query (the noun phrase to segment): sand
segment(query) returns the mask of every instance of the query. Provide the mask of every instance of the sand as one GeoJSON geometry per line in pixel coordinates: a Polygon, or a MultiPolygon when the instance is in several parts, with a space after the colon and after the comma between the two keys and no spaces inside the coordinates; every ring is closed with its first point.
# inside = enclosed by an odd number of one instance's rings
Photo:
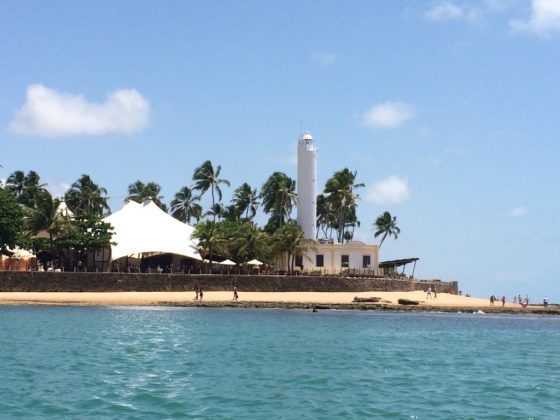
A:
{"type": "MultiPolygon", "coordinates": [[[[388,306],[403,306],[398,304],[398,298],[420,301],[419,307],[426,308],[490,308],[488,299],[460,296],[444,293],[439,293],[437,298],[427,299],[426,293],[421,291],[411,292],[315,292],[247,292],[239,291],[239,304],[263,302],[293,304],[344,305],[352,305],[354,297],[378,297],[382,299],[382,303],[388,306]]],[[[1,292],[0,297],[0,304],[43,304],[66,305],[109,305],[113,306],[130,305],[138,306],[153,305],[164,303],[191,304],[196,303],[194,292],[68,292],[61,293],[44,292],[1,292]]],[[[232,302],[233,292],[207,291],[204,295],[204,302],[208,303],[223,304],[232,302]]],[[[522,308],[518,304],[506,303],[506,308],[522,308]]],[[[495,302],[495,308],[501,308],[501,302],[495,302]]]]}

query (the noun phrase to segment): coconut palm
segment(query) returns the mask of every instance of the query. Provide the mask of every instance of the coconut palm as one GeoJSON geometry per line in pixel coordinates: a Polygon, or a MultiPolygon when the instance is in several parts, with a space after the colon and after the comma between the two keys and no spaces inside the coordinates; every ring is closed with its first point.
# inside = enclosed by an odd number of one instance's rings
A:
{"type": "MultiPolygon", "coordinates": [[[[195,181],[194,190],[200,191],[200,195],[202,196],[209,190],[211,191],[212,203],[213,208],[215,204],[215,195],[217,194],[219,202],[222,198],[222,192],[220,186],[221,185],[231,186],[228,180],[219,178],[222,166],[218,165],[215,170],[210,160],[207,160],[200,166],[195,169],[193,176],[193,181],[195,181]]],[[[216,217],[214,212],[214,222],[216,217]]]]}
{"type": "Polygon", "coordinates": [[[244,183],[235,190],[232,201],[237,207],[240,213],[245,213],[245,219],[252,219],[256,214],[259,205],[258,198],[257,190],[252,188],[248,183],[244,183]]]}
{"type": "Polygon", "coordinates": [[[386,211],[377,218],[374,224],[376,231],[374,236],[377,238],[378,236],[383,235],[379,246],[380,249],[382,244],[386,237],[394,236],[395,239],[397,239],[400,232],[400,228],[396,224],[396,216],[392,217],[388,211],[386,211]]]}
{"type": "Polygon", "coordinates": [[[217,202],[211,206],[210,210],[206,211],[203,215],[204,216],[209,216],[213,217],[213,221],[215,221],[217,217],[220,221],[224,215],[225,211],[224,207],[222,203],[217,202]]]}
{"type": "Polygon", "coordinates": [[[335,173],[326,183],[324,192],[327,201],[329,201],[332,209],[335,209],[335,228],[337,231],[337,239],[339,243],[343,243],[347,227],[358,222],[355,217],[356,207],[360,196],[354,193],[355,189],[365,187],[364,183],[355,183],[357,172],[352,172],[347,168],[335,173]]]}
{"type": "Polygon", "coordinates": [[[40,184],[40,176],[34,171],[29,171],[26,176],[23,171],[16,171],[10,175],[6,181],[5,189],[12,193],[18,202],[23,205],[30,208],[34,208],[36,205],[37,196],[45,190],[45,184],[40,184]]]}
{"type": "Polygon", "coordinates": [[[125,199],[141,203],[147,199],[151,199],[155,204],[163,210],[167,212],[166,206],[163,202],[163,197],[164,196],[160,195],[161,190],[161,186],[158,184],[153,182],[149,182],[146,184],[139,180],[128,186],[128,195],[125,199]]]}
{"type": "Polygon", "coordinates": [[[281,254],[286,252],[288,259],[288,271],[290,275],[294,272],[295,256],[303,256],[308,249],[313,248],[313,240],[305,239],[303,230],[294,222],[292,222],[284,225],[274,232],[272,239],[277,253],[281,254]]]}
{"type": "Polygon", "coordinates": [[[202,215],[202,207],[197,203],[201,197],[193,195],[193,191],[187,186],[183,186],[180,191],[175,194],[175,198],[171,202],[171,215],[182,222],[190,223],[192,217],[198,223],[202,215]]]}
{"type": "Polygon", "coordinates": [[[38,234],[39,232],[44,231],[49,235],[49,239],[52,247],[53,239],[54,239],[69,226],[70,222],[62,213],[58,212],[58,207],[61,201],[60,199],[54,199],[48,191],[44,190],[38,195],[36,208],[29,211],[27,215],[27,222],[29,231],[34,235],[38,234]]]}
{"type": "Polygon", "coordinates": [[[295,191],[296,182],[290,178],[285,174],[281,172],[274,172],[268,179],[262,187],[261,196],[264,213],[271,215],[267,226],[267,231],[273,231],[283,226],[289,221],[293,206],[297,204],[297,195],[295,191]]]}
{"type": "Polygon", "coordinates": [[[106,212],[110,210],[108,203],[107,190],[93,182],[89,175],[83,174],[77,181],[72,184],[70,189],[65,193],[65,200],[70,210],[76,214],[92,213],[101,216],[106,212]]]}
{"type": "Polygon", "coordinates": [[[232,222],[240,222],[241,220],[241,213],[239,209],[236,205],[232,204],[231,204],[223,208],[222,214],[221,214],[224,219],[224,220],[232,222]]]}
{"type": "Polygon", "coordinates": [[[211,266],[212,258],[212,254],[220,245],[222,241],[218,229],[217,224],[209,220],[197,224],[194,229],[192,237],[198,240],[198,246],[200,254],[208,259],[208,262],[211,266]]]}

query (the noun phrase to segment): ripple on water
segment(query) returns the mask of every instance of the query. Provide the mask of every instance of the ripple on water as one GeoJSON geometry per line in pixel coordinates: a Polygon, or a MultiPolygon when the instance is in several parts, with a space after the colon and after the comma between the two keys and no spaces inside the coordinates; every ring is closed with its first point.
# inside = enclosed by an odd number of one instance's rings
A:
{"type": "Polygon", "coordinates": [[[553,418],[552,413],[560,412],[560,379],[553,373],[559,371],[560,321],[519,317],[475,316],[468,314],[422,314],[331,312],[313,314],[302,311],[145,309],[12,307],[0,309],[0,356],[3,379],[0,383],[0,410],[4,417],[57,417],[170,418],[187,416],[210,418],[254,417],[315,418],[457,418],[518,417],[553,418]]]}

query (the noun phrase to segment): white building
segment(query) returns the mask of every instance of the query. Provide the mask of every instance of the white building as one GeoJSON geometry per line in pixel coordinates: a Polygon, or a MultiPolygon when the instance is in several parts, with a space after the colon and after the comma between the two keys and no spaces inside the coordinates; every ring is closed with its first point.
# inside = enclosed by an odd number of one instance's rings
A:
{"type": "Polygon", "coordinates": [[[298,150],[298,163],[297,186],[298,201],[297,210],[297,223],[303,229],[305,239],[316,240],[316,208],[317,190],[316,186],[317,172],[317,149],[313,142],[313,136],[308,132],[299,139],[298,150]]]}
{"type": "MultiPolygon", "coordinates": [[[[308,132],[299,139],[298,146],[298,166],[297,189],[298,196],[297,215],[297,222],[303,231],[305,238],[315,241],[313,246],[302,256],[296,258],[296,266],[305,273],[324,274],[337,274],[347,271],[359,271],[371,274],[379,274],[378,245],[369,245],[359,241],[352,241],[348,243],[340,244],[320,242],[316,241],[317,160],[317,148],[313,141],[312,135],[308,132]]],[[[286,267],[286,260],[281,265],[286,267]]]]}

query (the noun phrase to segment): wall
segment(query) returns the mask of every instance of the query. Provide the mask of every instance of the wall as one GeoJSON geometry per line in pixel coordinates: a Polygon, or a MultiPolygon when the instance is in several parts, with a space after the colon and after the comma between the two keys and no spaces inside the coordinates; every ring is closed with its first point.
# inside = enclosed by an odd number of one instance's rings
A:
{"type": "Polygon", "coordinates": [[[429,286],[436,287],[438,292],[458,293],[458,282],[420,282],[380,278],[355,278],[307,276],[282,276],[212,275],[158,274],[96,273],[52,272],[16,272],[6,271],[0,273],[0,292],[24,292],[28,291],[45,292],[87,292],[136,291],[192,291],[197,285],[208,291],[231,290],[234,284],[241,291],[309,291],[340,292],[426,290],[429,286]]]}

